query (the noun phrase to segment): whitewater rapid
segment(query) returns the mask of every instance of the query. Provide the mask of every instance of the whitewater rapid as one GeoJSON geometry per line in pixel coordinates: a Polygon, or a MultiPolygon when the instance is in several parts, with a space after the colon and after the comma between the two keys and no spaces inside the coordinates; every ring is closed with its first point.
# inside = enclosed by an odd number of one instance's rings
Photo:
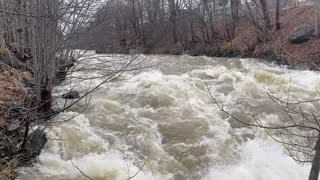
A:
{"type": "MultiPolygon", "coordinates": [[[[268,97],[267,92],[273,93],[278,97],[285,97],[288,93],[288,86],[293,95],[305,99],[310,99],[320,97],[316,91],[320,86],[320,74],[316,72],[291,70],[258,60],[250,59],[234,59],[182,56],[152,55],[148,56],[140,55],[144,62],[161,62],[159,65],[139,71],[123,73],[120,80],[105,84],[87,98],[78,103],[67,111],[57,116],[56,121],[69,120],[65,123],[52,125],[46,130],[49,140],[39,159],[32,167],[25,167],[20,169],[19,180],[69,180],[87,179],[78,169],[95,180],[125,180],[139,172],[134,178],[138,180],[217,180],[298,180],[307,179],[310,166],[298,164],[287,156],[282,146],[273,141],[263,130],[242,125],[238,123],[219,110],[210,97],[206,86],[206,82],[213,96],[234,115],[247,121],[250,115],[254,115],[266,124],[275,124],[286,120],[284,116],[268,97]],[[89,103],[87,109],[82,108],[85,103],[89,103]]],[[[65,102],[60,96],[72,88],[83,94],[103,80],[101,79],[90,79],[83,81],[79,78],[72,78],[55,88],[55,108],[59,109],[72,101],[65,102]]],[[[103,75],[106,64],[118,59],[125,59],[131,57],[122,55],[96,56],[92,59],[84,60],[84,64],[99,68],[71,73],[69,77],[89,77],[103,75]]]]}

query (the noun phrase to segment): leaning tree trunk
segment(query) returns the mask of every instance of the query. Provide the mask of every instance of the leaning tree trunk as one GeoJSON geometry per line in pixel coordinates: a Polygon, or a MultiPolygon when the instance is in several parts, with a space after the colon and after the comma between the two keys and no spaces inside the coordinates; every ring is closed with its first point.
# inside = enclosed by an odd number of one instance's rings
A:
{"type": "Polygon", "coordinates": [[[312,166],[310,171],[309,178],[308,180],[318,180],[320,168],[320,133],[319,133],[315,148],[315,154],[314,158],[312,162],[312,166]]]}

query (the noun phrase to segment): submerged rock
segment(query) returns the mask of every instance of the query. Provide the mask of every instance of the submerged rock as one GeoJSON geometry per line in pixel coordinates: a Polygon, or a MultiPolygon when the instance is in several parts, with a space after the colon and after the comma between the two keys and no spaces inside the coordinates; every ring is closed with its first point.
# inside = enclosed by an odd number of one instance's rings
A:
{"type": "Polygon", "coordinates": [[[71,91],[62,95],[62,98],[67,99],[75,99],[80,98],[79,92],[74,90],[72,91],[71,91]]]}
{"type": "Polygon", "coordinates": [[[313,33],[313,29],[312,29],[308,27],[304,27],[290,35],[290,38],[289,39],[291,43],[297,44],[301,43],[306,42],[309,40],[313,33]]]}

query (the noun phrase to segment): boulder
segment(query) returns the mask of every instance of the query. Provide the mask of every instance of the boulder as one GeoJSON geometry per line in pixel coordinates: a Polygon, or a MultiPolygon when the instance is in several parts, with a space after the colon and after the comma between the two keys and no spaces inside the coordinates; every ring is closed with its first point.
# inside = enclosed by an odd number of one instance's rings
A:
{"type": "Polygon", "coordinates": [[[7,131],[11,132],[15,132],[19,130],[21,128],[20,121],[19,120],[15,120],[13,121],[8,125],[7,130],[7,131]]]}
{"type": "Polygon", "coordinates": [[[313,29],[312,29],[308,27],[304,27],[302,28],[290,35],[289,39],[291,43],[297,44],[301,43],[306,42],[309,40],[313,33],[313,29]]]}
{"type": "Polygon", "coordinates": [[[33,132],[29,140],[27,145],[27,149],[31,150],[34,154],[35,155],[39,155],[41,151],[44,147],[47,142],[48,141],[46,136],[42,130],[38,129],[34,131],[33,132]]]}
{"type": "Polygon", "coordinates": [[[74,90],[72,91],[71,91],[62,95],[62,98],[67,99],[75,99],[80,98],[79,92],[74,90]]]}
{"type": "Polygon", "coordinates": [[[0,56],[0,63],[6,64],[7,65],[16,69],[26,69],[26,65],[14,56],[0,56]]]}

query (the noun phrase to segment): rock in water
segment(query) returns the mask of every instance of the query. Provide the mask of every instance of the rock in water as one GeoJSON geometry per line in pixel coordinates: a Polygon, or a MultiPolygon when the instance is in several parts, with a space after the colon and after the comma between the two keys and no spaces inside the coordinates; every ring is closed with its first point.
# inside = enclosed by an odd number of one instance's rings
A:
{"type": "Polygon", "coordinates": [[[75,99],[80,98],[79,92],[77,91],[71,91],[67,93],[62,95],[62,98],[67,99],[75,99]]]}
{"type": "Polygon", "coordinates": [[[304,27],[300,29],[292,34],[289,39],[291,43],[297,44],[301,43],[306,42],[309,40],[313,33],[313,29],[312,29],[308,27],[304,27]]]}
{"type": "Polygon", "coordinates": [[[47,142],[47,138],[45,134],[44,134],[42,130],[38,129],[36,130],[35,130],[31,136],[29,141],[27,145],[27,148],[31,150],[35,155],[39,155],[41,151],[44,147],[47,142]]]}

